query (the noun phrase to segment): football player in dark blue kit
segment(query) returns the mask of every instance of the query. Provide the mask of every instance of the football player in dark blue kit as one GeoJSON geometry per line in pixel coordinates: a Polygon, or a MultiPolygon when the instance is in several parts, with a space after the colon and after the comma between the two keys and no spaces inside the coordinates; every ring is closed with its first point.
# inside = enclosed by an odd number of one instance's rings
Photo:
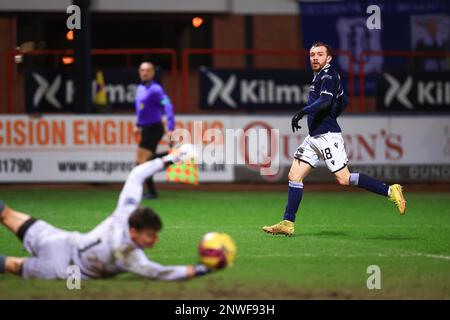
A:
{"type": "Polygon", "coordinates": [[[343,89],[339,74],[330,64],[332,57],[330,46],[322,42],[316,42],[311,47],[309,57],[314,76],[310,89],[308,104],[297,112],[292,119],[292,128],[293,132],[300,129],[299,122],[306,115],[309,130],[309,134],[297,150],[289,173],[289,186],[288,199],[283,220],[275,225],[262,227],[264,232],[274,234],[282,234],[290,236],[294,233],[294,225],[296,216],[303,194],[303,181],[322,158],[329,169],[335,176],[340,185],[347,186],[356,186],[387,197],[395,203],[401,215],[406,213],[406,202],[402,192],[402,186],[395,184],[390,186],[364,174],[350,172],[347,166],[348,162],[341,130],[336,118],[347,108],[348,100],[343,89]]]}

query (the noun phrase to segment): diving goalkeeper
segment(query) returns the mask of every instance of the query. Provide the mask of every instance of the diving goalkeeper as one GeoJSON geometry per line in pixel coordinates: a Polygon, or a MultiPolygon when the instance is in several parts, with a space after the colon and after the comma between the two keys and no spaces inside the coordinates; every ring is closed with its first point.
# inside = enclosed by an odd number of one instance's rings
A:
{"type": "Polygon", "coordinates": [[[158,158],[135,167],[129,174],[119,197],[117,206],[113,213],[90,232],[85,234],[67,231],[57,228],[44,221],[35,219],[24,213],[16,211],[6,206],[4,202],[0,200],[0,222],[16,235],[23,243],[24,248],[33,256],[29,257],[13,257],[0,255],[0,273],[9,273],[18,275],[24,278],[57,279],[67,279],[69,275],[67,270],[69,266],[75,265],[79,266],[82,279],[109,278],[123,272],[131,272],[137,275],[157,280],[177,280],[186,279],[207,274],[212,271],[202,264],[192,265],[165,266],[149,260],[142,249],[153,247],[158,239],[158,233],[162,227],[161,219],[152,209],[139,207],[143,191],[143,184],[147,178],[162,170],[171,164],[190,160],[193,156],[193,151],[190,145],[182,145],[180,148],[162,158],[158,158]]]}

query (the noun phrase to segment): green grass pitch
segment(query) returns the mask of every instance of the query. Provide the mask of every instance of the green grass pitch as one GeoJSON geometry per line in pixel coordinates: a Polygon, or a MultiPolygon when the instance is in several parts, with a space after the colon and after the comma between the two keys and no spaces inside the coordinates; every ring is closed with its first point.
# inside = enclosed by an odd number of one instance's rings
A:
{"type": "MultiPolygon", "coordinates": [[[[314,193],[306,191],[297,217],[296,234],[292,237],[267,235],[260,230],[263,225],[276,223],[281,219],[287,194],[282,192],[242,192],[162,191],[160,200],[143,201],[142,205],[152,206],[161,216],[164,225],[159,242],[154,249],[145,251],[152,260],[165,264],[192,264],[198,260],[196,248],[202,235],[210,231],[228,232],[236,241],[238,249],[236,262],[233,267],[202,278],[179,282],[162,282],[142,279],[130,274],[124,274],[114,279],[82,281],[81,290],[67,290],[65,281],[24,280],[10,275],[0,275],[0,299],[195,299],[334,299],[450,299],[450,197],[448,193],[406,193],[408,208],[406,216],[400,216],[392,203],[379,196],[364,192],[314,193]],[[378,265],[381,270],[381,290],[369,290],[366,285],[369,265],[378,265]]],[[[10,206],[68,230],[88,231],[110,214],[115,206],[119,191],[105,190],[28,190],[1,190],[0,195],[10,206]]],[[[19,256],[27,255],[19,241],[0,225],[0,254],[19,256]]]]}

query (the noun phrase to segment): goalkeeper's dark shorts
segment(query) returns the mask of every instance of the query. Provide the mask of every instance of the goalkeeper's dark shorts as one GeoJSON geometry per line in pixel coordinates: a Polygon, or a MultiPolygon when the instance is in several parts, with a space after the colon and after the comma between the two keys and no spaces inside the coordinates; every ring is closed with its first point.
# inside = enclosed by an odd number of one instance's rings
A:
{"type": "Polygon", "coordinates": [[[141,136],[141,140],[139,146],[141,148],[146,149],[152,151],[152,153],[155,153],[157,146],[162,138],[164,134],[164,128],[162,122],[142,126],[141,136]]]}

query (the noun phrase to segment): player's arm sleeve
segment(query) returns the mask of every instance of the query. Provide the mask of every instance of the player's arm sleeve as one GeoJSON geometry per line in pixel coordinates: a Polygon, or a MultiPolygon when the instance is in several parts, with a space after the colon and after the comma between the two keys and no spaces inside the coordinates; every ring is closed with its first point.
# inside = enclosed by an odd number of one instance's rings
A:
{"type": "Polygon", "coordinates": [[[338,84],[338,79],[337,75],[324,74],[321,79],[322,83],[321,84],[321,88],[320,97],[315,101],[311,104],[303,108],[303,111],[307,114],[314,114],[323,110],[330,107],[332,103],[334,95],[335,89],[338,84]]]}
{"type": "Polygon", "coordinates": [[[163,107],[165,116],[166,116],[167,120],[167,126],[170,131],[174,130],[175,121],[174,116],[173,106],[170,99],[167,94],[166,94],[162,88],[159,88],[158,93],[158,97],[160,105],[163,107]]]}
{"type": "Polygon", "coordinates": [[[146,256],[143,250],[133,250],[126,258],[120,257],[116,257],[117,265],[126,271],[127,271],[143,277],[149,278],[155,280],[173,281],[178,280],[182,280],[194,277],[195,275],[195,271],[193,266],[186,266],[182,265],[178,266],[165,266],[149,260],[146,256]]]}
{"type": "Polygon", "coordinates": [[[164,96],[166,97],[162,100],[161,99],[161,103],[164,107],[164,111],[167,118],[168,124],[168,129],[171,131],[175,130],[174,129],[175,121],[174,117],[173,106],[168,96],[164,96]]]}
{"type": "Polygon", "coordinates": [[[321,94],[319,98],[311,104],[303,108],[304,113],[309,114],[314,114],[322,110],[327,108],[331,105],[333,97],[328,95],[323,95],[321,94]]]}
{"type": "Polygon", "coordinates": [[[348,97],[345,93],[343,89],[341,89],[341,91],[338,95],[337,100],[337,104],[335,112],[336,116],[339,116],[347,107],[349,103],[349,101],[348,97]]]}
{"type": "Polygon", "coordinates": [[[134,167],[128,175],[128,176],[120,194],[117,206],[113,214],[113,216],[123,220],[122,223],[127,223],[128,217],[140,204],[143,192],[143,184],[147,178],[164,169],[164,164],[162,158],[157,158],[134,167]]]}
{"type": "MultiPolygon", "coordinates": [[[[135,102],[135,113],[136,117],[135,126],[138,127],[140,126],[138,126],[139,120],[139,107],[136,99],[135,102]]],[[[136,87],[135,96],[136,98],[137,96],[138,90],[136,87]]]]}

